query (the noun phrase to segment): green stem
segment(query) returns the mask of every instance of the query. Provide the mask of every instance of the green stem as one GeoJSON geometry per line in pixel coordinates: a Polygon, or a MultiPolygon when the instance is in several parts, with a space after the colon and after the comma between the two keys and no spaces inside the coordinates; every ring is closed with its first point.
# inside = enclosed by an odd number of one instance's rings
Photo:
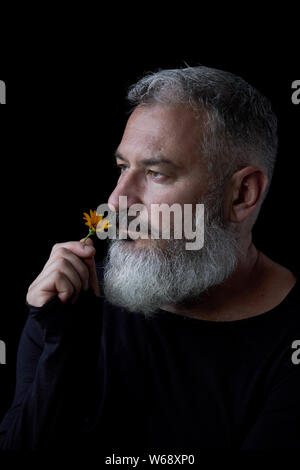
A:
{"type": "Polygon", "coordinates": [[[95,234],[95,231],[94,230],[90,228],[89,231],[88,235],[85,237],[82,243],[84,244],[88,238],[95,234]]]}

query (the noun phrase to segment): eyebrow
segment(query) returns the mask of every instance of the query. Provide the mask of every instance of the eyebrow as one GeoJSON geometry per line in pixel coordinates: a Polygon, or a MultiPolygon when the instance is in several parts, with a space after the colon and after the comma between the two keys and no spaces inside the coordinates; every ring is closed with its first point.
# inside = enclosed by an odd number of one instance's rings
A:
{"type": "MultiPolygon", "coordinates": [[[[166,165],[170,165],[174,167],[178,166],[173,162],[163,156],[158,155],[154,157],[142,159],[138,162],[141,164],[145,166],[162,165],[160,164],[166,165]]],[[[127,161],[119,151],[116,151],[114,154],[115,158],[127,162],[127,161]]]]}

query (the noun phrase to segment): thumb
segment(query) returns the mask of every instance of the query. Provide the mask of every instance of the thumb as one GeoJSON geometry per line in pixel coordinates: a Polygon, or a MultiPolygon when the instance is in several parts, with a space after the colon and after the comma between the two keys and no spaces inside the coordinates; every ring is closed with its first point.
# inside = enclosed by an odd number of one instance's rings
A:
{"type": "MultiPolygon", "coordinates": [[[[92,257],[84,258],[82,260],[86,265],[88,267],[89,273],[89,284],[96,296],[100,297],[100,288],[96,269],[96,265],[95,260],[93,255],[92,257]]],[[[88,245],[93,246],[93,242],[90,238],[86,240],[85,245],[88,245]]],[[[80,240],[82,242],[83,240],[84,239],[80,240]]]]}

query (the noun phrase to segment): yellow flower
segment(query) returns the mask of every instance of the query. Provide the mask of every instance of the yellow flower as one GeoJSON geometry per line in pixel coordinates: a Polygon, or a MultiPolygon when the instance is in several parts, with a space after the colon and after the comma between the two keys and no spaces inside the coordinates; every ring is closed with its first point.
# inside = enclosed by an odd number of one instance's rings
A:
{"type": "Polygon", "coordinates": [[[98,222],[100,223],[97,224],[96,231],[99,232],[103,232],[105,228],[106,229],[112,226],[113,225],[109,224],[109,220],[108,219],[104,219],[98,222]]]}
{"type": "Polygon", "coordinates": [[[95,211],[90,210],[90,215],[85,212],[84,211],[84,215],[83,219],[86,220],[85,226],[86,224],[89,228],[89,232],[88,234],[83,241],[83,243],[91,236],[95,234],[97,230],[97,232],[102,232],[103,230],[113,226],[110,224],[108,219],[103,219],[103,215],[97,215],[95,211]]]}
{"type": "Polygon", "coordinates": [[[95,231],[98,223],[99,222],[103,219],[103,216],[101,215],[97,215],[95,211],[90,210],[90,215],[88,215],[85,211],[83,219],[87,221],[85,224],[95,231]]]}

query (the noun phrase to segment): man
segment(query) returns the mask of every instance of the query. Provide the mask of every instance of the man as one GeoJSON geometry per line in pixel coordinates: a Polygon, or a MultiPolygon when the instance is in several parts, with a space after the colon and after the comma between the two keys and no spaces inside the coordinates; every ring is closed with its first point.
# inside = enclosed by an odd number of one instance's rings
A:
{"type": "MultiPolygon", "coordinates": [[[[132,239],[126,229],[127,239],[110,239],[108,253],[103,268],[95,265],[92,242],[69,242],[55,245],[43,270],[29,288],[27,298],[30,313],[20,341],[15,399],[0,428],[0,447],[4,449],[66,449],[73,448],[93,449],[106,456],[110,453],[194,453],[202,449],[262,449],[300,448],[300,369],[291,359],[293,342],[300,337],[298,282],[294,274],[257,250],[252,241],[252,229],[270,185],[277,152],[277,121],[268,100],[242,79],[230,73],[201,66],[176,70],[164,70],[146,76],[130,89],[128,98],[134,106],[115,156],[121,175],[108,203],[118,215],[120,196],[126,196],[128,208],[140,203],[149,216],[153,204],[192,204],[195,226],[200,223],[195,214],[197,204],[205,204],[204,247],[199,250],[186,250],[186,238],[132,239]]],[[[149,218],[149,229],[155,223],[149,218]]]]}

